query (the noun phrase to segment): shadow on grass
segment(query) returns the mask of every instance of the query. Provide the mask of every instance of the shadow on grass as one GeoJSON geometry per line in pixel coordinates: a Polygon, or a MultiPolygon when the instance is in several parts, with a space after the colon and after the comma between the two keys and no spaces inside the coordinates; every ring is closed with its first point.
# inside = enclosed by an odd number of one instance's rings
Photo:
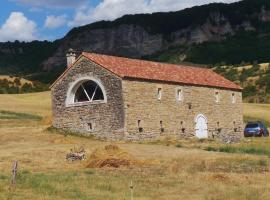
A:
{"type": "Polygon", "coordinates": [[[97,138],[93,135],[89,135],[81,133],[69,131],[68,130],[60,129],[56,128],[52,126],[51,126],[46,129],[49,133],[54,134],[58,134],[66,136],[72,136],[84,138],[98,140],[104,140],[101,138],[97,138]]]}
{"type": "Polygon", "coordinates": [[[226,145],[228,146],[215,147],[209,146],[205,148],[204,149],[204,150],[209,151],[219,152],[232,153],[252,154],[259,155],[265,155],[270,156],[270,149],[255,147],[237,147],[226,145]]]}
{"type": "Polygon", "coordinates": [[[0,110],[0,119],[9,119],[26,120],[33,120],[38,121],[42,120],[42,117],[41,116],[25,113],[20,113],[8,111],[0,110]]]}

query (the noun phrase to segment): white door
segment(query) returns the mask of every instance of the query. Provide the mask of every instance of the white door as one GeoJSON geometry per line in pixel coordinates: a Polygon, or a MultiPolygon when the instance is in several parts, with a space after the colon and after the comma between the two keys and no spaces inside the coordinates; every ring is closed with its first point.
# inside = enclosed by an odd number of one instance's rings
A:
{"type": "Polygon", "coordinates": [[[195,126],[196,133],[196,137],[201,138],[208,138],[207,122],[207,118],[203,115],[201,114],[197,116],[195,121],[196,123],[196,128],[195,126]]]}

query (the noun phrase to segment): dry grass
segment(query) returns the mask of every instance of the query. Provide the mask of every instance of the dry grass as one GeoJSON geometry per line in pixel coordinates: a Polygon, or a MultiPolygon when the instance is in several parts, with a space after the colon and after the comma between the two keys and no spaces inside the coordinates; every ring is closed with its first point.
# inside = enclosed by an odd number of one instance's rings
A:
{"type": "Polygon", "coordinates": [[[27,113],[40,115],[45,116],[50,116],[51,114],[51,107],[50,92],[44,92],[40,93],[20,94],[9,95],[11,94],[6,94],[0,95],[0,110],[5,110],[9,111],[27,113]]]}
{"type": "MultiPolygon", "coordinates": [[[[4,80],[5,79],[9,81],[14,82],[15,79],[19,77],[12,77],[5,75],[0,75],[0,80],[4,80]]],[[[21,86],[25,84],[26,83],[33,85],[31,84],[33,84],[32,81],[27,80],[23,78],[20,78],[21,86]]]]}
{"type": "MultiPolygon", "coordinates": [[[[262,200],[269,199],[270,193],[270,172],[269,156],[232,153],[209,152],[202,149],[210,145],[216,147],[220,145],[207,140],[203,141],[194,140],[172,141],[149,144],[125,143],[121,142],[113,143],[128,155],[132,155],[132,159],[141,160],[155,160],[155,164],[132,167],[97,169],[85,169],[89,160],[70,163],[64,159],[70,149],[83,146],[86,151],[88,159],[96,149],[101,149],[112,143],[78,137],[56,134],[46,130],[50,123],[50,100],[48,92],[35,94],[21,95],[0,95],[0,110],[4,110],[39,115],[46,118],[40,121],[28,119],[0,119],[0,199],[28,199],[43,200],[78,199],[82,200],[91,199],[99,200],[104,199],[118,200],[130,199],[129,186],[131,179],[134,184],[134,198],[139,200],[154,199],[160,200],[165,199],[176,200],[181,199],[194,200],[255,200],[262,200]],[[9,189],[11,167],[14,160],[19,160],[19,175],[16,189],[9,189]]],[[[253,139],[238,146],[260,147],[266,149],[270,147],[270,139],[253,139]]],[[[256,109],[252,110],[251,106],[245,103],[245,110],[247,107],[249,116],[257,112],[257,108],[265,112],[259,116],[269,117],[264,105],[255,105],[256,109]]]]}
{"type": "Polygon", "coordinates": [[[244,103],[244,115],[247,120],[260,120],[264,122],[270,127],[270,104],[252,104],[244,103]]]}
{"type": "MultiPolygon", "coordinates": [[[[245,66],[237,67],[237,71],[240,72],[242,72],[244,69],[247,70],[253,67],[253,65],[247,65],[245,66]]],[[[269,65],[269,63],[263,63],[259,64],[260,66],[260,70],[264,70],[264,71],[268,69],[269,65]]]]}

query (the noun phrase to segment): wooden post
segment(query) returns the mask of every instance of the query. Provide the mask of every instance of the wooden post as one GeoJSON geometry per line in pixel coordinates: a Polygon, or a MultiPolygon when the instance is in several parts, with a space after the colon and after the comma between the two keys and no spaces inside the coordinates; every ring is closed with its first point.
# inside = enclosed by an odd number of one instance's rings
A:
{"type": "Polygon", "coordinates": [[[131,180],[130,186],[131,196],[131,200],[133,200],[133,192],[134,188],[133,183],[131,180]]]}
{"type": "Polygon", "coordinates": [[[12,169],[12,178],[11,182],[12,186],[15,186],[16,184],[16,177],[18,169],[18,161],[15,161],[12,169]]]}

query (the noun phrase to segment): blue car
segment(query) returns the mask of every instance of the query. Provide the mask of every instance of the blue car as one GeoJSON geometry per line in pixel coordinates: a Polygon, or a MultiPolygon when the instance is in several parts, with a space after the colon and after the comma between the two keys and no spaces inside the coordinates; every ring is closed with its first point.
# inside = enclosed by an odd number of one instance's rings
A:
{"type": "Polygon", "coordinates": [[[246,126],[244,130],[244,136],[247,137],[263,137],[261,136],[267,137],[269,136],[269,132],[265,125],[261,122],[249,122],[246,126]]]}

